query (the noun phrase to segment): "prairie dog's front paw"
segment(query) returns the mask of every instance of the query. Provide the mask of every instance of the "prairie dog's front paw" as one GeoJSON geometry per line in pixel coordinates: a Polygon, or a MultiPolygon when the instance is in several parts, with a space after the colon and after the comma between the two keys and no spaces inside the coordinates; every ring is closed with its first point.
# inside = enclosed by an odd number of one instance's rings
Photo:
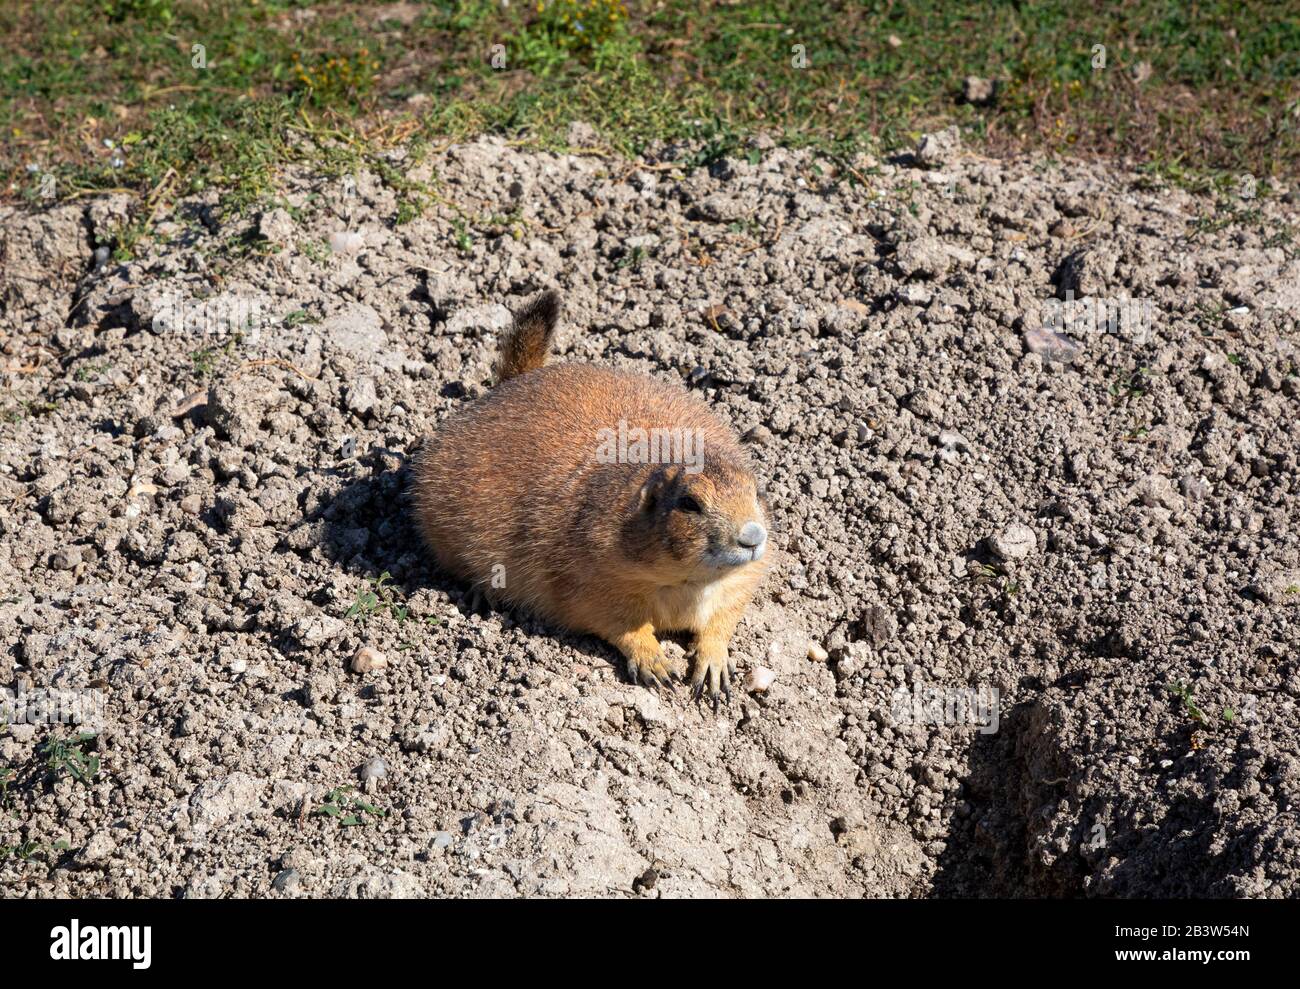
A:
{"type": "Polygon", "coordinates": [[[673,690],[673,679],[677,674],[667,656],[660,652],[654,655],[636,656],[627,656],[628,675],[633,682],[655,687],[666,687],[673,690]]]}
{"type": "Polygon", "coordinates": [[[632,682],[657,687],[667,687],[672,690],[674,677],[680,677],[684,671],[665,652],[651,630],[647,627],[619,638],[615,643],[626,658],[628,675],[632,682]]]}
{"type": "Polygon", "coordinates": [[[714,711],[718,710],[720,694],[730,701],[730,682],[735,674],[735,667],[729,656],[726,645],[715,642],[698,642],[694,670],[692,678],[692,695],[697,701],[707,692],[713,703],[714,711]]]}

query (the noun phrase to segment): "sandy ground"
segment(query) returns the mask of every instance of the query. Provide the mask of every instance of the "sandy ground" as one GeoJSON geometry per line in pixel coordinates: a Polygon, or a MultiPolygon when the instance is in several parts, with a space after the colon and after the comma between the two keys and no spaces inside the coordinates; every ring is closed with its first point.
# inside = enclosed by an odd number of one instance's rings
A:
{"type": "Polygon", "coordinates": [[[127,203],[115,197],[33,213],[2,209],[5,419],[0,447],[0,683],[13,694],[101,699],[97,776],[79,781],[43,744],[76,735],[11,712],[0,761],[8,771],[0,838],[0,882],[6,896],[1139,895],[1300,895],[1298,322],[1300,307],[1295,198],[1214,202],[1103,165],[981,159],[934,137],[917,157],[835,164],[757,142],[752,157],[677,171],[671,147],[642,162],[521,152],[489,139],[393,167],[438,184],[444,199],[423,218],[396,226],[397,198],[376,176],[284,175],[281,207],[246,220],[223,219],[218,193],[183,203],[130,264],[94,259],[127,203]],[[719,715],[627,683],[608,646],[514,615],[473,612],[466,590],[434,573],[409,522],[405,459],[440,418],[484,391],[508,309],[546,286],[566,296],[561,359],[597,361],[685,382],[743,434],[767,483],[782,560],[732,643],[742,669],[775,672],[769,691],[740,695],[719,715]],[[360,647],[383,653],[383,669],[351,671],[360,647]],[[349,609],[387,571],[372,608],[349,609]]]}

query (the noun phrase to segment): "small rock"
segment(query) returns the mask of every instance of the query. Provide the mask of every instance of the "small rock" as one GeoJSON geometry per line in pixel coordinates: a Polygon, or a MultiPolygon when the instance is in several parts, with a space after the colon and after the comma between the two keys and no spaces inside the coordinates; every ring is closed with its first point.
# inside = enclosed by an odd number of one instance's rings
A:
{"type": "Polygon", "coordinates": [[[346,401],[347,407],[359,416],[364,417],[373,409],[377,402],[377,393],[375,379],[367,374],[357,378],[348,391],[346,401]]]}
{"type": "Polygon", "coordinates": [[[100,863],[109,858],[116,849],[116,845],[107,831],[100,831],[95,833],[75,855],[75,861],[80,865],[91,865],[100,863]]]}
{"type": "Polygon", "coordinates": [[[826,662],[829,657],[829,653],[820,645],[814,642],[809,644],[807,652],[808,658],[816,662],[826,662]]]}
{"type": "Polygon", "coordinates": [[[1209,484],[1205,479],[1192,475],[1185,475],[1180,482],[1180,488],[1185,499],[1190,502],[1197,503],[1205,500],[1209,493],[1209,484]]]}
{"type": "Polygon", "coordinates": [[[745,685],[746,691],[752,693],[765,693],[775,681],[776,673],[768,667],[762,666],[750,666],[748,670],[745,685]]]}
{"type": "Polygon", "coordinates": [[[1136,485],[1135,494],[1145,507],[1160,507],[1175,511],[1184,507],[1183,498],[1175,490],[1168,478],[1158,475],[1150,475],[1136,485]]]}
{"type": "Polygon", "coordinates": [[[591,147],[600,143],[600,134],[594,126],[587,122],[575,120],[570,123],[566,132],[566,142],[571,147],[591,147]]]}
{"type": "Polygon", "coordinates": [[[182,418],[191,411],[206,404],[208,400],[208,388],[203,388],[193,391],[184,397],[171,413],[173,418],[182,418]]]}
{"type": "Polygon", "coordinates": [[[1027,350],[1040,356],[1045,360],[1066,364],[1073,362],[1081,351],[1079,345],[1068,336],[1042,327],[1026,329],[1023,335],[1023,340],[1027,350]]]}
{"type": "Polygon", "coordinates": [[[893,639],[898,629],[897,620],[894,615],[881,605],[871,605],[866,610],[858,622],[858,632],[860,636],[871,642],[873,646],[878,647],[893,639]]]}
{"type": "Polygon", "coordinates": [[[280,871],[273,880],[272,885],[275,890],[282,893],[290,893],[296,890],[301,882],[301,874],[295,869],[290,868],[280,871]]]}
{"type": "Polygon", "coordinates": [[[1248,589],[1263,602],[1270,605],[1300,606],[1300,570],[1294,571],[1279,570],[1257,574],[1248,589]]]}
{"type": "Polygon", "coordinates": [[[387,766],[385,760],[381,757],[375,757],[362,766],[358,773],[360,779],[364,782],[380,779],[387,775],[387,766]]]}
{"type": "Polygon", "coordinates": [[[351,670],[355,673],[362,674],[386,668],[387,660],[383,653],[369,647],[363,646],[356,651],[351,662],[351,670]]]}
{"type": "Polygon", "coordinates": [[[988,539],[989,548],[995,555],[1004,560],[1017,560],[1027,558],[1036,549],[1036,536],[1033,530],[1021,523],[1013,523],[988,539]]]}
{"type": "Polygon", "coordinates": [[[970,446],[969,442],[961,433],[954,430],[941,430],[938,436],[938,441],[941,446],[969,450],[970,446]]]}
{"type": "Polygon", "coordinates": [[[429,725],[422,727],[414,727],[409,729],[399,737],[399,744],[404,751],[422,754],[439,751],[445,748],[450,740],[450,734],[445,725],[434,726],[429,725]]]}
{"type": "Polygon", "coordinates": [[[331,234],[329,240],[331,251],[335,253],[350,253],[360,250],[364,245],[364,236],[358,231],[338,231],[331,234]]]}
{"type": "Polygon", "coordinates": [[[305,646],[311,647],[321,645],[334,640],[343,632],[345,626],[342,621],[326,615],[316,614],[304,616],[296,620],[291,628],[292,634],[305,646]]]}
{"type": "Polygon", "coordinates": [[[987,105],[993,102],[997,86],[996,81],[976,76],[967,76],[963,82],[963,98],[965,102],[974,105],[987,105]]]}
{"type": "Polygon", "coordinates": [[[756,200],[749,196],[739,196],[727,193],[716,193],[705,198],[698,203],[697,210],[704,219],[716,223],[726,223],[740,221],[751,215],[756,205],[756,200]]]}
{"type": "Polygon", "coordinates": [[[960,129],[956,124],[941,131],[922,135],[917,143],[914,154],[917,163],[924,167],[937,167],[947,163],[956,157],[961,147],[960,129]]]}
{"type": "Polygon", "coordinates": [[[52,569],[61,571],[73,569],[82,562],[82,556],[79,547],[66,547],[55,552],[51,558],[50,565],[52,569]]]}
{"type": "Polygon", "coordinates": [[[906,277],[918,277],[928,279],[941,278],[950,270],[952,259],[939,240],[932,238],[920,238],[903,244],[899,247],[895,255],[895,261],[901,273],[906,277]]]}
{"type": "Polygon", "coordinates": [[[258,234],[267,241],[274,244],[287,244],[294,231],[294,223],[289,213],[283,207],[278,207],[261,214],[258,221],[258,234]]]}

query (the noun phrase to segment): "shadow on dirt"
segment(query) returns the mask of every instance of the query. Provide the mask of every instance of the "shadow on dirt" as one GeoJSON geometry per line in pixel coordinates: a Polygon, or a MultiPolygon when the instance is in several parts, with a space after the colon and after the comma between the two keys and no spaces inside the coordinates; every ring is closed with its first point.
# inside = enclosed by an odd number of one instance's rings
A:
{"type": "Polygon", "coordinates": [[[1036,895],[1025,887],[1025,830],[1017,799],[1017,785],[1021,770],[1016,758],[1017,740],[1023,731],[1029,705],[1022,705],[1002,713],[999,731],[988,735],[975,733],[969,752],[970,771],[963,781],[962,805],[968,812],[953,819],[945,850],[940,856],[931,894],[938,897],[1008,897],[1036,895]]]}
{"type": "Polygon", "coordinates": [[[340,491],[307,517],[307,522],[320,524],[320,546],[326,556],[344,571],[372,584],[387,576],[388,584],[404,601],[422,589],[432,590],[467,618],[497,614],[507,626],[517,626],[528,635],[552,638],[595,662],[610,665],[625,679],[625,665],[615,650],[597,638],[558,630],[528,615],[502,607],[492,607],[486,596],[467,584],[438,571],[415,523],[410,494],[412,449],[410,456],[380,446],[354,460],[359,472],[340,491]]]}
{"type": "MultiPolygon", "coordinates": [[[[997,735],[977,737],[970,750],[970,772],[963,781],[965,814],[955,817],[934,881],[932,895],[943,897],[1216,897],[1236,895],[1231,876],[1249,871],[1252,833],[1244,828],[1235,843],[1216,849],[1217,792],[1247,785],[1238,768],[1224,779],[1208,764],[1197,787],[1186,787],[1154,815],[1142,806],[1140,794],[1100,785],[1072,754],[1081,745],[1076,728],[1097,703],[1079,692],[1088,678],[1069,675],[1051,684],[1065,695],[1041,698],[1005,713],[997,735]]],[[[1190,728],[1162,733],[1148,744],[1158,753],[1186,752],[1191,747],[1190,728]]]]}

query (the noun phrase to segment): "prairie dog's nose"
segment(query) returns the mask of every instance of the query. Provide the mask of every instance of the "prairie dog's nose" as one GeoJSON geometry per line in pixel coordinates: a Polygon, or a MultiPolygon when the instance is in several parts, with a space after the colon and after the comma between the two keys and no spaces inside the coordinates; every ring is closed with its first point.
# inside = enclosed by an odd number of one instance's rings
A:
{"type": "Polygon", "coordinates": [[[741,546],[752,549],[763,545],[767,537],[766,531],[763,525],[755,521],[748,521],[741,529],[737,538],[741,546]]]}

